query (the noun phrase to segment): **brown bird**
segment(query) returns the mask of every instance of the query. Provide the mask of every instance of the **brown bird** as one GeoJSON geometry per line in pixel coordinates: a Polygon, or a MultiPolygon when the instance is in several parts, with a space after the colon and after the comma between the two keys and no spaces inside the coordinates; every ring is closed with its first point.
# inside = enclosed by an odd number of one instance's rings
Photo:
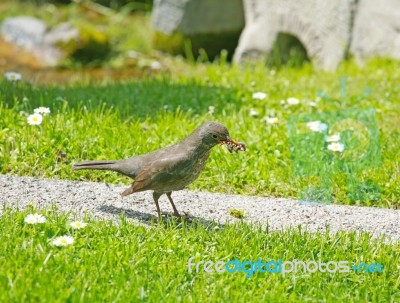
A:
{"type": "Polygon", "coordinates": [[[230,152],[245,151],[246,149],[245,144],[231,139],[227,129],[224,125],[214,122],[206,122],[198,128],[186,138],[176,144],[142,155],[136,156],[122,160],[87,161],[75,164],[72,169],[76,170],[89,169],[115,171],[134,179],[133,184],[120,195],[125,196],[138,192],[149,190],[153,190],[153,198],[157,209],[158,217],[161,218],[160,210],[158,201],[161,195],[166,194],[172,206],[175,216],[180,217],[179,213],[173,202],[171,195],[173,191],[181,190],[198,178],[205,165],[211,150],[216,144],[225,144],[230,152]]]}

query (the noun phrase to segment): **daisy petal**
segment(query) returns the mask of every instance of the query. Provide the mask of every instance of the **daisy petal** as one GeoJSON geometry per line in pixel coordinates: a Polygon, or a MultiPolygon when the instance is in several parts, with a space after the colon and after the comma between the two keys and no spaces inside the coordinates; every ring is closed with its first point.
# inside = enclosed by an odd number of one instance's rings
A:
{"type": "Polygon", "coordinates": [[[70,236],[61,236],[56,238],[52,241],[52,245],[60,247],[63,246],[65,246],[73,244],[74,240],[74,238],[70,236]]]}
{"type": "Polygon", "coordinates": [[[29,115],[27,119],[29,125],[40,125],[42,123],[43,117],[41,114],[37,113],[34,114],[30,115],[29,115]]]}
{"type": "Polygon", "coordinates": [[[82,229],[87,226],[87,223],[80,221],[73,221],[75,222],[71,222],[70,225],[72,228],[77,229],[82,229]]]}
{"type": "Polygon", "coordinates": [[[328,150],[335,152],[343,152],[344,150],[344,145],[341,143],[336,142],[329,144],[327,148],[328,148],[328,150]]]}

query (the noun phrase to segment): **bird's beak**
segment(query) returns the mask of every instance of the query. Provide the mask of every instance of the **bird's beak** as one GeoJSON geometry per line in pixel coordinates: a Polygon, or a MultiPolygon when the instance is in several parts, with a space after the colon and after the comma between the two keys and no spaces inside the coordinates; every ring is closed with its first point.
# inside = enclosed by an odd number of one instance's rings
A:
{"type": "Polygon", "coordinates": [[[227,138],[220,141],[221,144],[225,144],[230,153],[232,153],[232,151],[238,152],[239,151],[246,151],[246,147],[244,143],[240,142],[238,142],[227,136],[227,138]]]}

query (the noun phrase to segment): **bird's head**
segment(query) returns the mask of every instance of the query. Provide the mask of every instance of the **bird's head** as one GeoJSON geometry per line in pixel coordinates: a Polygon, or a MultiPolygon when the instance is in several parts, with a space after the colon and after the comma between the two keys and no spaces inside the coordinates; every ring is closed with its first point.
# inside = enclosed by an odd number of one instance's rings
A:
{"type": "Polygon", "coordinates": [[[220,123],[214,122],[209,121],[200,126],[197,131],[200,136],[202,143],[211,148],[212,147],[218,144],[225,144],[230,152],[239,150],[243,151],[247,150],[244,143],[234,141],[231,137],[226,127],[220,123]]]}

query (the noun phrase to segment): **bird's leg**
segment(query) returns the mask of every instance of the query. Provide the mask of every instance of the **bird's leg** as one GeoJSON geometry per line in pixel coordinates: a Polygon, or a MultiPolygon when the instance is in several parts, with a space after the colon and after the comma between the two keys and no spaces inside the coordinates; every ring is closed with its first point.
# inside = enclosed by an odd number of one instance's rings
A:
{"type": "Polygon", "coordinates": [[[153,192],[153,198],[156,205],[158,216],[159,220],[163,219],[161,218],[161,214],[159,205],[158,201],[160,197],[162,194],[155,192],[153,192]]]}
{"type": "Polygon", "coordinates": [[[174,203],[171,196],[172,192],[167,192],[166,194],[173,208],[174,212],[174,216],[178,217],[182,217],[181,216],[178,211],[174,204],[174,203]]]}

